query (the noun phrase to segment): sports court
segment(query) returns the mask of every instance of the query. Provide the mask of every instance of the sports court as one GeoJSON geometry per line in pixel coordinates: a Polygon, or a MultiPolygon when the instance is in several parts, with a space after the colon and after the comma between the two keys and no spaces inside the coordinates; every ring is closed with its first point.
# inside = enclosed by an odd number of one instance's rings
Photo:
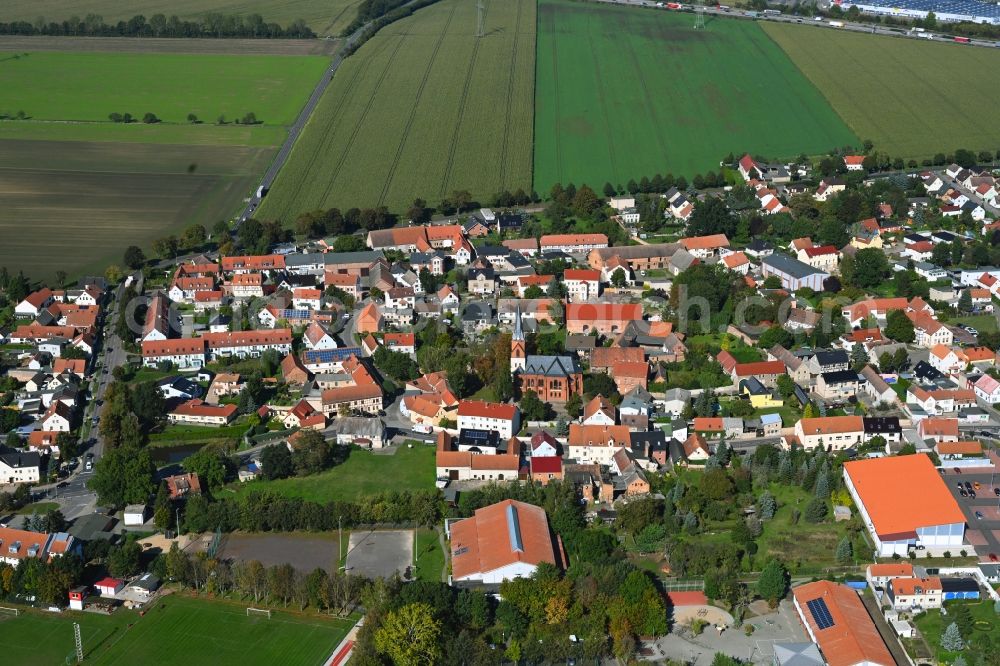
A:
{"type": "Polygon", "coordinates": [[[338,542],[336,534],[322,535],[303,533],[270,533],[250,534],[235,533],[224,536],[218,555],[223,559],[244,561],[258,560],[266,567],[281,564],[290,564],[299,571],[307,573],[319,568],[329,571],[336,567],[339,560],[338,553],[338,542]]]}
{"type": "Polygon", "coordinates": [[[412,562],[413,547],[413,530],[386,530],[382,531],[358,531],[350,533],[349,550],[346,560],[347,571],[351,574],[373,578],[389,578],[396,572],[402,577],[412,562]]]}

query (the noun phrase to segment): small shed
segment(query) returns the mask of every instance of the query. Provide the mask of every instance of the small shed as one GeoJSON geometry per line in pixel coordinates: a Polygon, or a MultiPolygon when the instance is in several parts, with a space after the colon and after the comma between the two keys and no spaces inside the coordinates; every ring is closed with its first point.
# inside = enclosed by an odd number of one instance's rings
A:
{"type": "Polygon", "coordinates": [[[71,610],[83,610],[83,601],[87,592],[87,586],[78,586],[71,589],[68,594],[69,598],[69,606],[71,610]]]}
{"type": "Polygon", "coordinates": [[[124,526],[141,526],[147,521],[147,506],[143,504],[127,505],[123,516],[124,526]]]}
{"type": "Polygon", "coordinates": [[[154,574],[147,573],[134,581],[129,586],[129,591],[137,595],[142,598],[147,599],[160,587],[160,581],[154,574]]]}
{"type": "Polygon", "coordinates": [[[110,577],[106,577],[95,584],[95,588],[102,597],[115,597],[124,587],[124,581],[120,579],[110,577]]]}
{"type": "Polygon", "coordinates": [[[851,520],[851,511],[849,507],[841,505],[834,505],[834,518],[836,522],[851,520]]]}

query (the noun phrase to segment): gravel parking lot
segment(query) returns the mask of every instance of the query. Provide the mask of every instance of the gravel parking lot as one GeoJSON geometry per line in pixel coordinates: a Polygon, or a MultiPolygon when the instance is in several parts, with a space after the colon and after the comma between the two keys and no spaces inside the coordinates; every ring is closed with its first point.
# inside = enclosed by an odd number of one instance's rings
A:
{"type": "Polygon", "coordinates": [[[350,536],[346,565],[349,573],[370,578],[388,578],[397,572],[402,576],[412,563],[413,545],[413,532],[409,530],[384,530],[386,531],[352,532],[350,536]]]}

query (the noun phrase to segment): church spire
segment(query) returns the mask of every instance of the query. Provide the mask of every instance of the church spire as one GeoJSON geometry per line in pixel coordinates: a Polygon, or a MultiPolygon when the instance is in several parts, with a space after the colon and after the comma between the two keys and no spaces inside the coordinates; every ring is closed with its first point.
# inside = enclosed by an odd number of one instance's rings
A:
{"type": "Polygon", "coordinates": [[[522,327],[520,307],[518,303],[516,311],[514,330],[511,341],[510,369],[513,374],[526,368],[526,347],[522,327]]]}
{"type": "Polygon", "coordinates": [[[517,341],[524,341],[524,337],[522,327],[520,305],[519,302],[516,306],[516,312],[513,336],[512,335],[512,340],[517,341]]]}

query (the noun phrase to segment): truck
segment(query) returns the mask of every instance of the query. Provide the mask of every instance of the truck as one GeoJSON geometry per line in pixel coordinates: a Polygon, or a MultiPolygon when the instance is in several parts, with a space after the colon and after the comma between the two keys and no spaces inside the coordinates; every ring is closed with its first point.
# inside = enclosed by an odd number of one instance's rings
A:
{"type": "Polygon", "coordinates": [[[844,23],[840,21],[830,21],[829,24],[831,27],[840,28],[844,27],[844,23]]]}
{"type": "Polygon", "coordinates": [[[957,43],[966,44],[971,44],[971,39],[967,37],[954,37],[954,41],[957,43]]]}
{"type": "Polygon", "coordinates": [[[767,16],[778,16],[782,14],[781,10],[767,9],[763,10],[763,14],[767,16]]]}
{"type": "Polygon", "coordinates": [[[257,188],[256,197],[261,200],[268,192],[268,188],[262,185],[257,188]]]}

